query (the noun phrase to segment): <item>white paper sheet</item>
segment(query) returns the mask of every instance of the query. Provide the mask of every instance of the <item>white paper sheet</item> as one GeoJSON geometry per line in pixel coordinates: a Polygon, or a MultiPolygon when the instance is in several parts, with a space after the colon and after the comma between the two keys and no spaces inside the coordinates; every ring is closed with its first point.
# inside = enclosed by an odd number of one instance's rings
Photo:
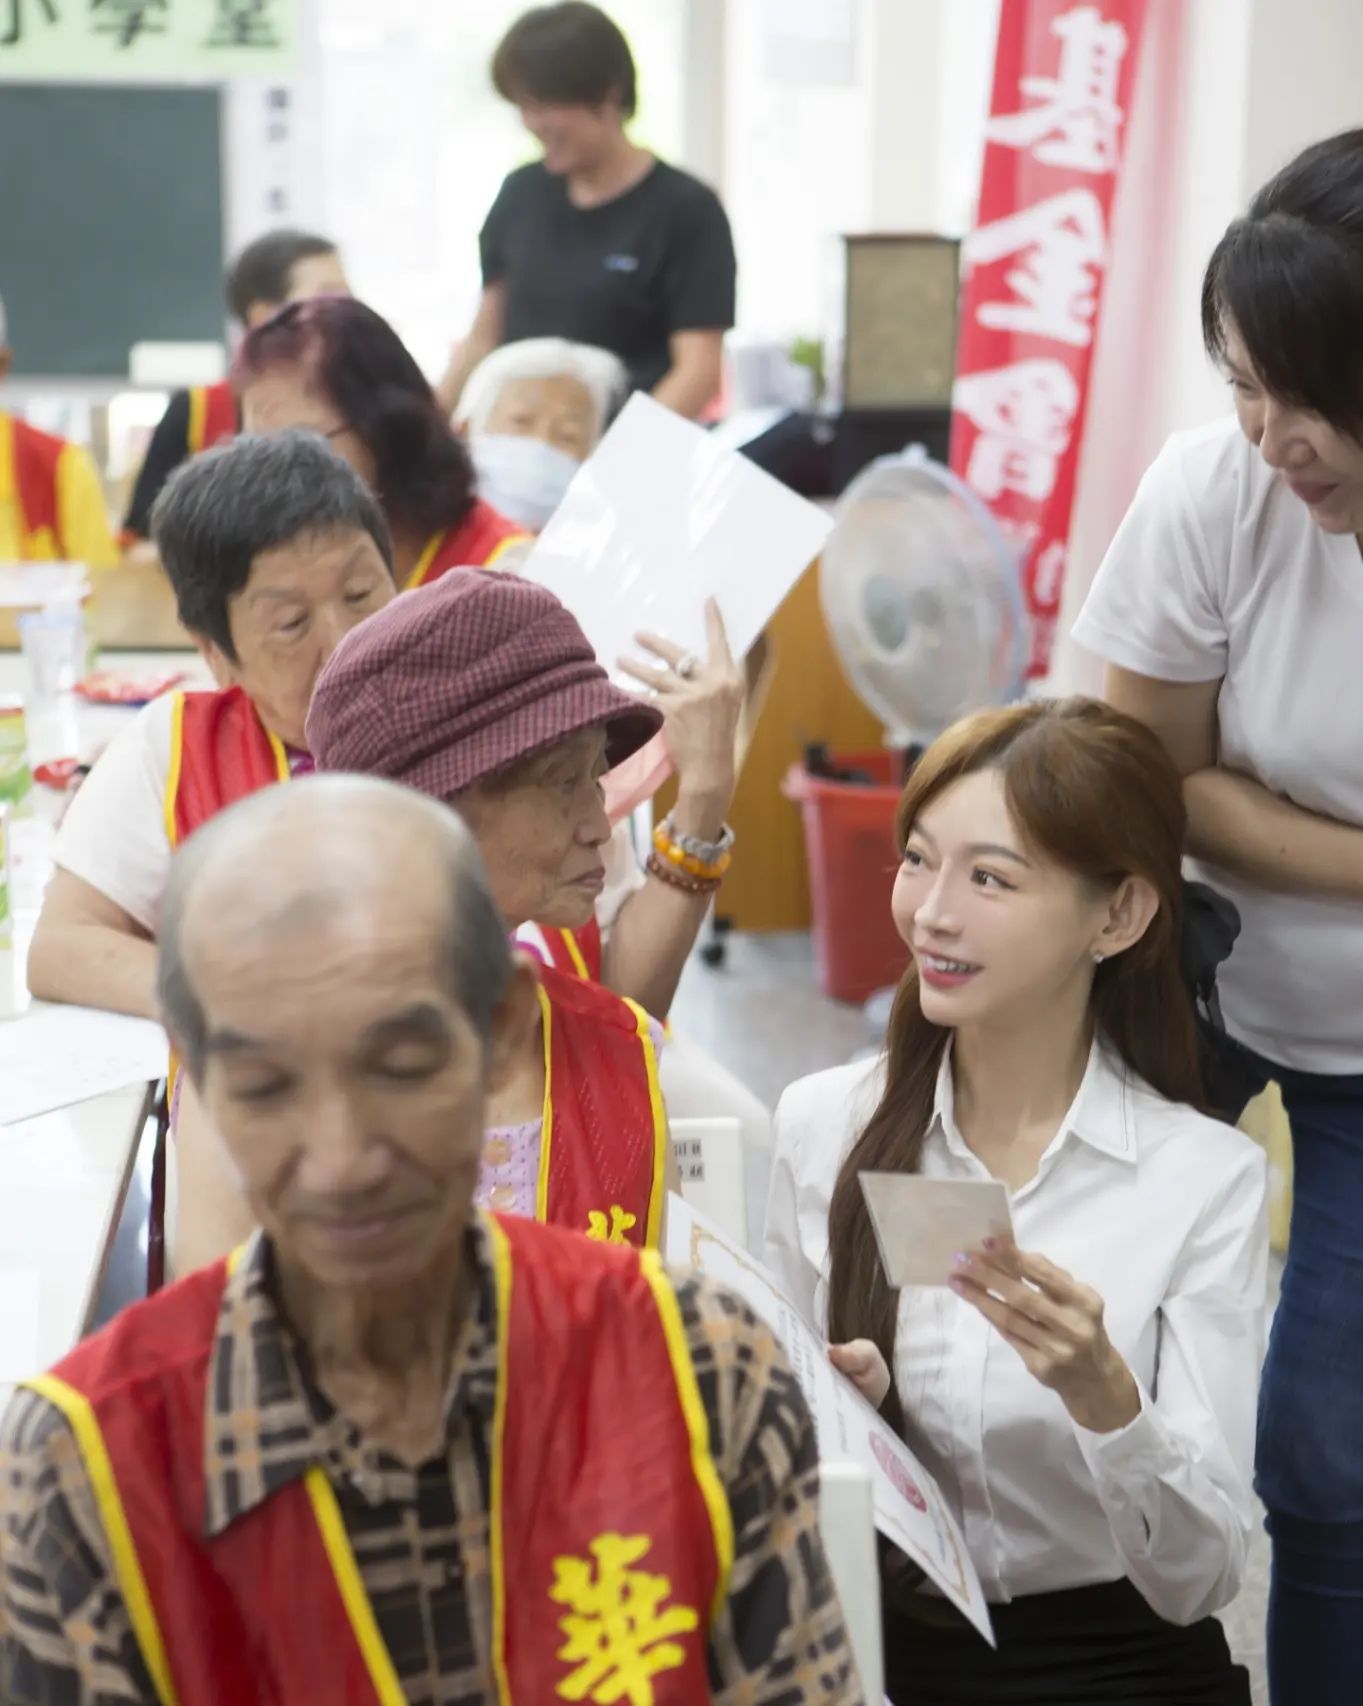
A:
{"type": "Polygon", "coordinates": [[[707,654],[704,601],[717,598],[735,657],[745,655],[782,601],[822,548],[833,523],[831,516],[789,490],[744,457],[715,443],[706,432],[644,395],[635,394],[578,473],[558,509],[517,571],[555,591],[583,626],[603,666],[614,674],[621,655],[642,656],[633,638],[643,628],[701,655],[707,654]]]}
{"type": "Polygon", "coordinates": [[[154,1022],[81,1007],[38,1006],[23,1016],[0,1023],[0,1126],[10,1125],[139,1082],[149,1082],[166,1075],[169,1049],[164,1030],[154,1022]]]}
{"type": "Polygon", "coordinates": [[[954,1270],[956,1254],[979,1247],[986,1238],[1011,1234],[1011,1215],[1007,1189],[1000,1180],[935,1180],[917,1175],[867,1172],[859,1175],[888,1283],[897,1290],[909,1286],[945,1286],[954,1270]]]}
{"type": "Polygon", "coordinates": [[[666,1257],[675,1267],[698,1270],[740,1296],[767,1323],[784,1347],[815,1421],[821,1460],[861,1464],[871,1477],[877,1528],[914,1560],[992,1645],[992,1628],[986,1602],[957,1521],[930,1475],[893,1431],[828,1360],[824,1338],[805,1321],[764,1267],[676,1195],[668,1198],[666,1257]]]}

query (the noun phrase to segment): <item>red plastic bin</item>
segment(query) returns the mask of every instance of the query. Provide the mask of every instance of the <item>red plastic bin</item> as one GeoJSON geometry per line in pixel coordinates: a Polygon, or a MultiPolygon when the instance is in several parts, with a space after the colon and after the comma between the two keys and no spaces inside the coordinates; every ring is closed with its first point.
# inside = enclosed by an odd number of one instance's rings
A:
{"type": "Polygon", "coordinates": [[[894,843],[894,826],[902,789],[897,780],[903,764],[902,754],[881,749],[830,755],[839,768],[860,770],[876,779],[868,785],[834,781],[812,775],[801,765],[791,766],[782,791],[801,807],[811,890],[815,954],[821,989],[832,999],[856,1003],[899,981],[909,957],[895,930],[889,906],[899,863],[894,843]]]}

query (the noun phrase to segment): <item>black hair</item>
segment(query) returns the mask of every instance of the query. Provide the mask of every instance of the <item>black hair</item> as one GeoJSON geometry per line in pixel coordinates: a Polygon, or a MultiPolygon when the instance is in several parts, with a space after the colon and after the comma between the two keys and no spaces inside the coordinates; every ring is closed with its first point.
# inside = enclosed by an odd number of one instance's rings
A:
{"type": "Polygon", "coordinates": [[[1204,343],[1214,362],[1225,363],[1228,330],[1239,333],[1257,377],[1271,397],[1318,415],[1337,430],[1363,442],[1363,129],[1354,129],[1308,147],[1257,192],[1246,215],[1233,221],[1213,252],[1203,280],[1201,312],[1204,343]]]}
{"type": "Polygon", "coordinates": [[[336,244],[322,236],[291,229],[279,229],[265,234],[246,246],[235,259],[226,277],[226,292],[229,309],[236,320],[244,324],[250,309],[257,302],[273,307],[281,305],[289,298],[291,273],[300,260],[337,253],[336,244]]]}
{"type": "Polygon", "coordinates": [[[619,100],[625,118],[633,117],[637,104],[637,70],[625,35],[607,14],[585,0],[562,0],[557,4],[538,6],[521,15],[510,27],[495,50],[491,66],[492,83],[498,94],[514,104],[528,99],[554,105],[599,107],[613,97],[619,100]]]}
{"type": "Polygon", "coordinates": [[[395,570],[389,530],[379,505],[357,474],[322,438],[307,432],[289,431],[272,437],[243,436],[188,460],[172,474],[155,503],[151,518],[151,534],[173,589],[181,622],[192,633],[212,641],[229,659],[236,661],[229,620],[229,602],[244,589],[257,556],[309,534],[367,532],[377,547],[391,576],[395,570]]]}
{"type": "Polygon", "coordinates": [[[233,376],[239,393],[256,377],[278,367],[296,369],[333,404],[341,419],[366,447],[374,463],[376,491],[393,531],[425,542],[432,534],[460,525],[476,502],[476,480],[469,452],[416,361],[392,326],[371,308],[356,299],[337,295],[292,302],[250,332],[239,350],[233,376]]]}

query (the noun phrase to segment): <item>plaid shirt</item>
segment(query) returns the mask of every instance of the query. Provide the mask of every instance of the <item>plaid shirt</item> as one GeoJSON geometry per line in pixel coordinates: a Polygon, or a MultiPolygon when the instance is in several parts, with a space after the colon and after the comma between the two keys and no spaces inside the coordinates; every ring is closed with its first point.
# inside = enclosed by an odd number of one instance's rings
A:
{"type": "MultiPolygon", "coordinates": [[[[334,1488],[369,1597],[397,1673],[412,1706],[469,1706],[496,1699],[490,1668],[489,1448],[498,1363],[495,1286],[483,1229],[470,1237],[478,1284],[455,1360],[447,1411],[447,1451],[414,1471],[379,1452],[320,1394],[274,1298],[269,1244],[259,1235],[227,1284],[218,1321],[204,1428],[207,1539],[319,1463],[334,1488]]],[[[812,1422],[782,1353],[768,1329],[740,1302],[698,1278],[675,1282],[687,1338],[710,1428],[712,1451],[734,1515],[735,1557],[728,1599],[709,1639],[710,1689],[717,1706],[800,1706],[814,1702],[860,1703],[843,1622],[819,1542],[816,1445],[812,1422]]],[[[156,1701],[116,1582],[111,1555],[83,1461],[62,1414],[32,1391],[20,1390],[0,1426],[0,1700],[7,1706],[97,1706],[156,1701]]]]}

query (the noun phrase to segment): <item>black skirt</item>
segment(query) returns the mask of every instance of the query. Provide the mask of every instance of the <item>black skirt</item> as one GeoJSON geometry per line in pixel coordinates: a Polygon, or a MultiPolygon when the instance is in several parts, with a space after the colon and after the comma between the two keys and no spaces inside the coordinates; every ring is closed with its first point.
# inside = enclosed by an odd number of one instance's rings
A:
{"type": "Polygon", "coordinates": [[[1027,1597],[991,1608],[998,1648],[993,1650],[948,1604],[919,1595],[888,1594],[884,1621],[886,1694],[895,1706],[1119,1706],[1251,1706],[1248,1672],[1232,1662],[1222,1626],[1213,1617],[1184,1628],[1161,1620],[1129,1581],[1119,1582],[1027,1597]]]}

